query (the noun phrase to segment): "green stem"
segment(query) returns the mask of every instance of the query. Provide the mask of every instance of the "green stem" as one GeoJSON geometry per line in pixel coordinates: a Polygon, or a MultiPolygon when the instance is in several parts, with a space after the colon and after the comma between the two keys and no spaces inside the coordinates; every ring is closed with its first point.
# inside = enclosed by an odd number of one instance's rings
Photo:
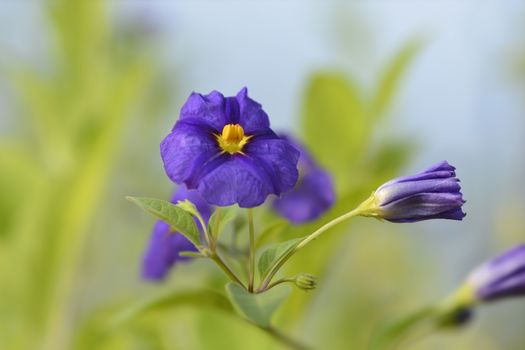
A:
{"type": "Polygon", "coordinates": [[[413,334],[424,325],[429,326],[429,324],[434,318],[436,311],[434,307],[426,307],[398,321],[388,325],[380,331],[378,335],[373,338],[368,347],[369,350],[378,350],[393,349],[399,346],[402,342],[407,340],[411,334],[413,334]]]}
{"type": "Polygon", "coordinates": [[[380,331],[378,336],[374,337],[369,346],[369,350],[374,350],[393,349],[398,347],[402,344],[406,347],[407,342],[413,342],[439,329],[453,328],[462,326],[468,320],[462,319],[462,314],[469,311],[476,303],[474,291],[471,285],[467,283],[460,287],[452,294],[440,303],[423,308],[394,323],[389,324],[380,331]]]}
{"type": "Polygon", "coordinates": [[[248,214],[249,234],[249,276],[248,291],[252,293],[254,289],[255,271],[255,238],[253,218],[253,213],[251,208],[246,210],[248,214]]]}
{"type": "Polygon", "coordinates": [[[323,233],[334,226],[359,214],[359,210],[355,209],[351,211],[336,218],[324,225],[301,241],[294,250],[294,252],[298,251],[312,241],[319,237],[323,233]]]}
{"type": "MultiPolygon", "coordinates": [[[[215,225],[210,229],[212,229],[211,233],[206,230],[204,231],[207,238],[207,241],[211,251],[216,251],[219,244],[218,239],[220,238],[218,237],[219,231],[218,233],[221,219],[222,221],[223,209],[220,207],[216,207],[215,211],[215,215],[217,215],[219,220],[215,220],[215,225]]],[[[203,221],[201,221],[201,225],[204,225],[203,221]]]]}
{"type": "Polygon", "coordinates": [[[359,207],[353,210],[336,218],[322,226],[311,234],[306,237],[292,250],[287,254],[280,259],[277,264],[274,265],[261,285],[259,291],[267,290],[269,286],[272,279],[279,270],[293,255],[312,241],[316,239],[323,233],[338,224],[360,214],[359,207]]]}
{"type": "Polygon", "coordinates": [[[257,293],[261,293],[271,289],[276,286],[283,283],[293,283],[295,282],[295,278],[283,278],[271,283],[263,290],[257,290],[257,293]]]}
{"type": "Polygon", "coordinates": [[[236,275],[225,263],[216,252],[211,252],[210,257],[225,273],[232,281],[237,283],[241,286],[246,289],[246,287],[242,282],[236,275]]]}
{"type": "Polygon", "coordinates": [[[216,250],[216,246],[215,241],[212,236],[211,238],[207,229],[207,226],[204,221],[201,215],[199,214],[195,215],[195,216],[199,222],[202,228],[206,242],[207,245],[211,251],[215,251],[216,250]]]}

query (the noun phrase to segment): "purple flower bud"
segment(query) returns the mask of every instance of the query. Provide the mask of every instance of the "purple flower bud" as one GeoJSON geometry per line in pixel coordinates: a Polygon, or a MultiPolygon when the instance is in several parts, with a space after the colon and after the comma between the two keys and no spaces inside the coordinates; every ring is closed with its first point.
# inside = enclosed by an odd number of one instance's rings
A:
{"type": "Polygon", "coordinates": [[[480,266],[470,274],[466,283],[473,291],[477,300],[484,301],[488,301],[506,297],[525,295],[525,243],[507,251],[480,266]]]}
{"type": "Polygon", "coordinates": [[[455,168],[443,160],[422,172],[415,175],[396,178],[384,184],[377,189],[368,200],[361,205],[360,210],[362,216],[372,216],[394,222],[413,222],[431,219],[439,219],[462,220],[465,214],[462,210],[462,206],[465,202],[460,191],[459,179],[455,177],[455,168]]]}
{"type": "Polygon", "coordinates": [[[335,200],[335,196],[332,179],[326,170],[320,167],[301,143],[287,135],[281,135],[282,138],[286,140],[296,148],[300,153],[298,166],[299,172],[299,179],[294,189],[284,194],[273,202],[272,206],[275,211],[293,223],[299,224],[311,221],[317,218],[331,208],[335,200]]]}
{"type": "MultiPolygon", "coordinates": [[[[155,225],[149,243],[149,245],[144,255],[142,265],[142,275],[144,279],[154,281],[161,281],[166,277],[170,269],[178,262],[185,261],[189,259],[188,257],[178,256],[181,251],[196,251],[194,245],[181,234],[176,232],[171,231],[170,226],[165,222],[158,220],[155,225]]],[[[206,223],[207,223],[212,212],[212,207],[205,202],[196,191],[188,191],[184,186],[180,186],[171,199],[171,203],[177,203],[178,201],[188,199],[194,204],[206,223]]],[[[202,229],[197,219],[195,221],[198,227],[202,229]]]]}

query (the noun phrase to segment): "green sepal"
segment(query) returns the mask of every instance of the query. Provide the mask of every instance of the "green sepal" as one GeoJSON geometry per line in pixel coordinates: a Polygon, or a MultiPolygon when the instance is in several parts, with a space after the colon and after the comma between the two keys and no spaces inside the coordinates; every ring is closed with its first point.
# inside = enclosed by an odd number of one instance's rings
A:
{"type": "Polygon", "coordinates": [[[288,296],[291,290],[291,287],[285,285],[277,286],[263,293],[256,294],[250,293],[238,284],[231,282],[225,285],[226,292],[235,310],[245,318],[259,326],[266,328],[270,326],[271,317],[288,296]]]}
{"type": "Polygon", "coordinates": [[[164,200],[152,198],[138,197],[128,197],[125,198],[134,203],[144,210],[152,214],[170,225],[173,230],[182,234],[198,248],[200,247],[199,231],[192,216],[185,210],[176,205],[164,200]]]}

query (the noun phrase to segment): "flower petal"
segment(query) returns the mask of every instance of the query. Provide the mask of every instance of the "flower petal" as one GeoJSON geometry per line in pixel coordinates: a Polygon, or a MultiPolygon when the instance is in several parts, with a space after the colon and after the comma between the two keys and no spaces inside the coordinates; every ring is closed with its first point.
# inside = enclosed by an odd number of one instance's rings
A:
{"type": "Polygon", "coordinates": [[[197,168],[220,152],[212,134],[206,129],[196,125],[188,124],[180,120],[175,126],[170,134],[161,142],[160,149],[166,173],[173,182],[180,183],[186,181],[191,177],[195,169],[197,168]]]}
{"type": "Polygon", "coordinates": [[[468,278],[467,283],[475,289],[477,297],[482,300],[494,300],[502,297],[524,295],[525,293],[525,243],[513,248],[481,265],[470,274],[468,278]]]}
{"type": "Polygon", "coordinates": [[[223,162],[200,179],[198,186],[199,193],[211,204],[222,206],[226,206],[238,203],[240,207],[254,207],[262,204],[268,195],[273,192],[273,185],[266,176],[262,176],[260,171],[252,162],[249,158],[241,155],[236,155],[223,158],[223,162]]]}
{"type": "Polygon", "coordinates": [[[280,138],[272,139],[255,139],[248,143],[245,149],[245,153],[262,167],[264,168],[273,181],[276,188],[273,193],[277,195],[292,190],[298,179],[298,172],[297,165],[300,154],[298,150],[293,147],[290,143],[280,138]]]}
{"type": "Polygon", "coordinates": [[[442,171],[455,171],[456,168],[448,163],[446,160],[444,160],[442,161],[437,163],[433,165],[421,172],[422,173],[426,173],[442,171]]]}
{"type": "Polygon", "coordinates": [[[225,113],[225,98],[219,91],[213,91],[207,95],[203,95],[198,93],[193,92],[189,97],[181,109],[179,120],[189,119],[196,119],[204,122],[214,128],[215,132],[220,132],[225,124],[227,124],[228,119],[225,113]]]}
{"type": "MultiPolygon", "coordinates": [[[[192,243],[179,233],[173,232],[168,224],[160,220],[155,223],[148,247],[144,255],[142,265],[142,275],[144,279],[155,281],[163,280],[167,275],[170,269],[178,262],[190,260],[178,254],[183,251],[198,251],[192,243]]],[[[180,200],[188,199],[194,204],[206,223],[210,218],[212,211],[212,207],[204,201],[204,199],[195,191],[188,191],[184,186],[180,186],[172,197],[171,202],[175,203],[180,200]]],[[[200,229],[202,229],[198,220],[194,220],[200,229]]]]}
{"type": "Polygon", "coordinates": [[[175,233],[171,232],[169,225],[164,222],[159,220],[155,226],[146,252],[143,259],[142,270],[142,275],[144,279],[155,281],[164,279],[169,271],[176,261],[183,261],[188,258],[179,256],[180,251],[197,251],[192,243],[179,233],[175,233]]]}
{"type": "Polygon", "coordinates": [[[240,118],[239,122],[244,129],[245,133],[249,135],[255,133],[267,130],[270,126],[268,115],[264,112],[261,105],[255,101],[248,97],[248,92],[246,87],[239,91],[236,97],[239,106],[240,112],[240,118]]]}
{"type": "Polygon", "coordinates": [[[492,300],[504,297],[517,296],[521,296],[525,294],[525,269],[523,266],[520,273],[515,274],[510,277],[498,282],[480,289],[476,292],[478,297],[484,300],[492,300]]]}
{"type": "Polygon", "coordinates": [[[380,187],[386,187],[393,184],[408,182],[423,180],[440,179],[452,177],[455,177],[456,175],[454,171],[440,170],[442,171],[438,171],[427,173],[421,173],[414,175],[398,177],[398,178],[391,180],[387,182],[380,187]]]}
{"type": "Polygon", "coordinates": [[[387,205],[381,207],[381,213],[380,217],[393,222],[413,222],[423,220],[438,218],[460,220],[465,216],[461,211],[457,211],[464,202],[460,194],[440,193],[420,193],[408,197],[402,198],[387,205]]]}
{"type": "Polygon", "coordinates": [[[289,135],[281,134],[280,137],[288,142],[300,152],[299,162],[298,160],[299,179],[296,185],[291,191],[284,193],[281,197],[274,200],[273,205],[273,209],[281,215],[293,223],[299,224],[314,220],[320,216],[332,206],[335,200],[335,195],[332,180],[329,174],[319,166],[309,153],[304,145],[294,138],[289,135]]]}
{"type": "Polygon", "coordinates": [[[284,194],[281,198],[277,198],[273,203],[273,209],[286,218],[295,224],[299,224],[311,221],[319,217],[331,207],[335,200],[335,194],[333,188],[332,181],[329,175],[321,169],[316,169],[302,176],[293,190],[284,194]]]}
{"type": "Polygon", "coordinates": [[[430,179],[436,179],[452,177],[456,176],[455,172],[455,168],[446,161],[442,161],[435,164],[423,171],[414,175],[406,176],[399,177],[389,181],[382,185],[380,189],[388,186],[393,184],[430,179]]]}
{"type": "Polygon", "coordinates": [[[444,178],[403,182],[381,186],[376,192],[377,197],[381,200],[382,205],[386,205],[401,198],[410,196],[419,193],[442,193],[446,192],[451,193],[459,193],[461,188],[456,178],[452,177],[444,178]]]}

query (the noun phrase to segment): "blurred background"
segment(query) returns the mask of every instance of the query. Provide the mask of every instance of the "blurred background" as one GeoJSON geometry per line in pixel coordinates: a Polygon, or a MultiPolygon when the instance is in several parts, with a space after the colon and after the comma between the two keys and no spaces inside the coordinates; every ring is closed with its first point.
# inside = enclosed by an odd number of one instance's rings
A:
{"type": "MultiPolygon", "coordinates": [[[[275,349],[280,345],[215,302],[180,298],[115,326],[110,321],[124,309],[165,292],[214,288],[221,292],[225,281],[207,260],[178,266],[164,283],[152,284],[140,280],[140,263],[154,220],[123,199],[127,194],[167,198],[174,187],[164,173],[157,146],[177,119],[180,107],[191,91],[206,93],[216,89],[230,96],[246,85],[252,97],[263,104],[275,130],[285,130],[299,136],[334,177],[338,195],[337,205],[319,221],[325,221],[352,208],[378,185],[393,176],[415,172],[445,158],[455,166],[462,181],[467,216],[463,222],[432,221],[408,225],[396,225],[360,219],[332,231],[293,259],[288,272],[312,272],[320,277],[320,288],[310,293],[295,290],[274,321],[284,332],[322,349],[362,349],[379,324],[446,296],[483,260],[523,240],[525,233],[525,188],[521,181],[525,174],[525,4],[518,1],[354,1],[120,1],[78,0],[18,1],[0,1],[0,349],[275,349]]],[[[524,300],[511,300],[478,309],[473,323],[463,330],[432,336],[409,346],[413,349],[524,349],[525,343],[524,300]]],[[[306,233],[318,224],[286,228],[276,236],[282,240],[306,233]]]]}

